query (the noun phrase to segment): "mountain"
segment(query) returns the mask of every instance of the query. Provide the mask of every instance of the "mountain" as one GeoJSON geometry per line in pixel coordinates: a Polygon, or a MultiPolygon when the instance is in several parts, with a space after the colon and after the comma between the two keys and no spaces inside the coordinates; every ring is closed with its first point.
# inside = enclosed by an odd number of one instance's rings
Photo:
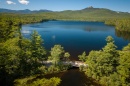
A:
{"type": "Polygon", "coordinates": [[[0,8],[0,13],[24,13],[22,14],[34,13],[47,12],[53,12],[49,10],[34,10],[32,11],[28,9],[22,10],[13,10],[0,8]]]}
{"type": "Polygon", "coordinates": [[[120,12],[114,11],[104,8],[94,8],[91,6],[92,7],[88,7],[80,10],[68,10],[57,12],[52,12],[56,14],[54,15],[57,15],[57,18],[59,15],[60,18],[58,19],[71,20],[69,19],[74,20],[85,20],[100,21],[104,21],[104,19],[108,19],[123,18],[128,18],[129,17],[130,19],[130,13],[126,12],[120,12]]]}
{"type": "Polygon", "coordinates": [[[128,17],[130,18],[130,13],[126,12],[113,11],[105,8],[95,8],[91,6],[80,10],[72,10],[58,11],[42,10],[34,10],[32,11],[28,9],[22,10],[14,10],[4,9],[0,9],[0,13],[20,13],[25,14],[36,13],[40,13],[44,15],[44,13],[47,17],[47,15],[49,16],[53,16],[54,18],[54,16],[58,19],[62,19],[69,20],[67,19],[76,20],[92,20],[94,21],[99,20],[104,21],[104,19],[120,18],[127,18],[125,17],[129,18],[128,17]],[[49,15],[48,13],[49,11],[49,15]]]}

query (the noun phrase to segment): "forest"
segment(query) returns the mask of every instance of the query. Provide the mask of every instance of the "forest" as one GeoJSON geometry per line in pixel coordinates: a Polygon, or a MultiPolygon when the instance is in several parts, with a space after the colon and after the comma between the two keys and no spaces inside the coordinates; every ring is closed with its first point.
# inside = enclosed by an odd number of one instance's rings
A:
{"type": "MultiPolygon", "coordinates": [[[[91,14],[85,14],[85,10],[96,10],[98,9],[86,9],[82,10],[81,10],[79,15],[79,11],[75,12],[68,11],[58,12],[49,12],[34,14],[25,14],[5,13],[1,13],[0,16],[0,76],[0,81],[1,85],[6,86],[32,86],[32,84],[36,86],[42,86],[43,84],[46,86],[56,86],[60,84],[61,80],[60,78],[54,77],[50,79],[43,78],[45,77],[43,76],[49,73],[54,73],[58,72],[65,71],[69,68],[69,65],[63,65],[60,60],[69,60],[70,54],[64,50],[64,48],[60,45],[54,45],[49,52],[43,47],[44,41],[38,33],[37,31],[33,31],[31,35],[30,39],[27,39],[22,36],[21,31],[21,25],[39,22],[45,22],[51,20],[65,20],[70,21],[68,20],[81,21],[90,21],[103,22],[108,25],[113,25],[115,26],[117,31],[119,31],[130,32],[130,14],[118,14],[114,12],[111,13],[116,16],[111,17],[107,15],[102,16],[104,11],[105,12],[112,12],[111,11],[103,9],[99,11],[101,14],[95,15],[91,12],[91,14]],[[41,61],[52,60],[53,62],[52,66],[46,67],[41,61]],[[92,14],[94,15],[93,18],[92,16],[91,18],[92,14]]],[[[79,59],[89,65],[87,69],[85,67],[84,69],[87,76],[92,78],[98,81],[101,85],[112,86],[129,86],[130,84],[130,43],[121,50],[117,50],[116,48],[117,48],[115,44],[114,43],[114,39],[110,36],[109,35],[106,39],[107,45],[102,48],[103,49],[98,51],[92,50],[87,56],[85,52],[81,55],[79,55],[79,59]]]]}
{"type": "Polygon", "coordinates": [[[84,51],[82,55],[79,55],[80,60],[86,62],[84,63],[88,64],[88,67],[81,70],[84,70],[87,76],[93,78],[98,81],[99,81],[100,84],[104,86],[129,86],[130,84],[130,58],[129,60],[130,56],[130,44],[126,45],[128,46],[123,47],[123,49],[121,50],[117,50],[117,46],[114,43],[114,39],[110,36],[109,35],[106,39],[106,44],[102,49],[97,51],[95,50],[90,51],[89,54],[90,55],[86,55],[84,51]]]}
{"type": "Polygon", "coordinates": [[[21,25],[27,23],[41,22],[42,20],[38,18],[36,18],[36,16],[32,22],[32,16],[28,17],[24,19],[24,17],[20,19],[23,19],[23,21],[16,17],[18,17],[19,16],[14,17],[13,18],[11,14],[10,16],[8,16],[1,18],[0,27],[0,70],[0,82],[2,86],[13,86],[11,85],[20,86],[25,86],[32,85],[32,84],[36,86],[43,85],[43,84],[46,86],[57,86],[60,82],[62,80],[58,79],[60,78],[54,77],[50,79],[45,79],[44,76],[46,74],[54,73],[64,71],[68,69],[69,65],[62,65],[64,64],[60,63],[61,59],[68,60],[70,55],[69,53],[64,51],[64,48],[60,45],[55,45],[48,53],[47,51],[43,46],[44,41],[38,33],[37,31],[33,31],[32,35],[31,35],[30,39],[27,39],[22,36],[21,31],[21,25]],[[53,64],[48,67],[47,67],[41,62],[47,60],[52,60],[53,62],[53,64]],[[17,79],[19,78],[24,78],[22,79],[17,79]],[[37,19],[36,21],[35,18],[37,19]]]}

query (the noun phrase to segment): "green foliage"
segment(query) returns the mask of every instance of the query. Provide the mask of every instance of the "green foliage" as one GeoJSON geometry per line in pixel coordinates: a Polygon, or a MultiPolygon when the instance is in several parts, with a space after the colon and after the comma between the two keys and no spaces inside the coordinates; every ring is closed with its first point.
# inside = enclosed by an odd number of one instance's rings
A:
{"type": "MultiPolygon", "coordinates": [[[[1,85],[13,85],[13,80],[19,77],[23,77],[38,74],[44,74],[57,72],[62,71],[59,69],[64,69],[64,67],[60,68],[59,66],[55,67],[51,66],[49,68],[45,67],[42,63],[42,61],[46,59],[46,51],[44,47],[43,46],[43,41],[38,33],[39,32],[34,31],[31,35],[31,39],[26,39],[22,37],[20,30],[21,30],[19,25],[20,21],[18,20],[17,22],[17,18],[13,20],[11,17],[8,21],[6,16],[4,17],[3,17],[1,22],[0,23],[0,28],[1,32],[0,37],[0,74],[1,75],[0,80],[1,85]],[[18,27],[20,28],[15,28],[14,26],[18,27]],[[18,21],[18,25],[17,23],[18,21]],[[4,28],[6,29],[3,29],[4,28]]],[[[64,52],[63,48],[61,46],[60,48],[61,52],[59,54],[59,50],[57,50],[56,55],[60,57],[59,62],[63,55],[64,55],[66,59],[68,59],[70,55],[68,52],[64,52]]],[[[53,83],[53,84],[55,86],[59,83],[58,82],[54,81],[54,79],[48,80],[48,82],[45,78],[45,81],[46,85],[50,85],[52,82],[56,82],[57,83],[53,83]],[[46,83],[49,82],[50,84],[46,83]]],[[[55,53],[55,49],[54,49],[51,55],[55,57],[55,53]]],[[[34,82],[36,83],[40,81],[40,80],[36,81],[34,82]]],[[[22,82],[22,83],[26,82],[26,80],[22,82]]],[[[1,20],[1,16],[0,18],[1,20]]]]}
{"type": "Polygon", "coordinates": [[[32,76],[31,77],[23,78],[24,79],[19,79],[15,80],[15,86],[58,86],[60,84],[61,80],[59,78],[55,77],[49,79],[41,78],[40,79],[36,77],[32,76]]]}
{"type": "Polygon", "coordinates": [[[56,64],[57,66],[60,61],[61,56],[63,55],[64,51],[63,47],[60,46],[62,45],[55,45],[53,48],[52,47],[50,53],[51,51],[51,57],[50,55],[49,60],[52,60],[54,65],[56,66],[56,64]]]}
{"type": "Polygon", "coordinates": [[[113,25],[117,28],[115,29],[119,31],[130,32],[130,18],[118,18],[120,19],[113,18],[115,19],[107,20],[106,19],[105,24],[112,25],[113,25]]]}
{"type": "Polygon", "coordinates": [[[0,65],[6,66],[5,67],[6,72],[9,72],[7,73],[12,74],[16,72],[19,66],[19,64],[20,58],[17,57],[18,53],[19,55],[20,49],[17,45],[18,45],[17,42],[18,42],[18,38],[15,38],[11,39],[7,41],[4,43],[0,43],[0,52],[1,50],[0,55],[0,65]]]}
{"type": "Polygon", "coordinates": [[[14,38],[10,38],[4,42],[0,42],[0,52],[1,50],[0,55],[0,74],[2,74],[0,78],[0,82],[2,81],[3,85],[7,85],[11,84],[14,79],[18,77],[24,76],[37,74],[41,74],[46,73],[46,67],[44,70],[43,64],[39,61],[43,61],[43,59],[45,56],[46,52],[42,44],[43,42],[39,35],[35,31],[34,35],[31,36],[35,37],[31,39],[31,40],[23,38],[20,34],[18,35],[17,31],[16,34],[17,36],[14,38]],[[6,83],[3,82],[8,82],[6,83]]]}
{"type": "Polygon", "coordinates": [[[118,64],[118,52],[116,50],[116,46],[115,46],[113,41],[110,42],[111,38],[112,39],[109,35],[107,38],[107,43],[108,41],[107,45],[102,49],[104,50],[96,51],[91,51],[88,56],[87,58],[87,62],[85,63],[88,63],[89,67],[90,70],[87,71],[87,75],[90,71],[93,72],[89,74],[90,76],[97,79],[98,81],[98,77],[107,76],[109,76],[112,72],[116,71],[116,67],[118,64]]]}
{"type": "Polygon", "coordinates": [[[87,52],[83,52],[82,55],[77,56],[79,57],[79,61],[80,60],[83,62],[85,62],[87,58],[86,53],[87,52]]]}
{"type": "Polygon", "coordinates": [[[123,51],[129,51],[130,53],[130,42],[128,45],[123,48],[123,51]]]}
{"type": "Polygon", "coordinates": [[[109,86],[129,86],[130,84],[130,58],[129,43],[128,45],[124,47],[122,51],[116,50],[116,44],[115,46],[114,41],[112,37],[110,36],[109,36],[106,38],[107,44],[102,50],[96,51],[91,51],[87,57],[86,63],[88,64],[88,69],[87,67],[86,72],[87,76],[91,77],[99,81],[102,85],[109,86]]]}
{"type": "MultiPolygon", "coordinates": [[[[21,25],[24,24],[32,23],[41,22],[49,20],[65,20],[96,21],[100,21],[104,22],[109,25],[113,25],[116,27],[116,31],[118,36],[122,36],[126,39],[130,38],[129,37],[130,27],[130,14],[126,13],[119,13],[106,9],[90,8],[86,8],[86,9],[75,11],[50,12],[41,13],[35,14],[16,14],[10,13],[12,14],[4,13],[0,14],[0,76],[0,81],[1,85],[10,85],[14,79],[20,77],[24,77],[28,75],[41,74],[45,74],[49,72],[51,73],[63,70],[67,68],[60,62],[63,60],[68,60],[70,56],[70,54],[69,53],[64,51],[64,48],[59,45],[55,45],[51,50],[51,54],[48,59],[52,60],[54,65],[50,66],[48,69],[43,65],[41,61],[45,60],[47,56],[46,55],[46,51],[43,46],[43,41],[40,36],[35,30],[31,36],[31,39],[26,39],[22,37],[20,30],[21,25]],[[126,35],[122,34],[122,31],[127,33],[126,35]]],[[[85,52],[81,55],[79,55],[80,60],[85,61],[89,65],[86,72],[89,77],[92,77],[101,82],[102,84],[110,86],[129,86],[130,84],[130,60],[129,62],[130,56],[130,43],[128,46],[124,47],[122,51],[117,51],[114,42],[113,38],[109,36],[106,40],[107,41],[107,45],[101,50],[97,51],[91,51],[87,57],[85,52]]],[[[39,85],[43,84],[43,81],[46,85],[51,85],[53,86],[58,85],[58,81],[56,82],[57,84],[51,83],[56,81],[52,80],[40,79],[42,80],[34,80],[36,81],[32,83],[34,84],[39,85]],[[45,82],[49,82],[51,84],[49,84],[45,82]]],[[[19,83],[23,83],[29,80],[26,79],[19,83]]],[[[28,79],[30,80],[34,78],[32,78],[28,79]]]]}
{"type": "Polygon", "coordinates": [[[20,39],[21,41],[21,45],[20,43],[21,47],[21,52],[19,56],[20,56],[21,60],[20,62],[21,64],[20,68],[19,68],[22,75],[31,75],[39,73],[43,73],[45,72],[41,70],[43,70],[43,66],[42,61],[45,59],[46,51],[43,46],[43,41],[40,36],[36,31],[34,31],[31,36],[31,39],[29,40],[22,38],[24,39],[20,39]]]}
{"type": "MultiPolygon", "coordinates": [[[[9,39],[12,38],[16,37],[16,32],[17,32],[19,28],[15,26],[15,27],[11,25],[13,24],[9,24],[9,27],[8,25],[4,26],[0,26],[0,42],[4,42],[9,39]],[[7,26],[8,26],[8,27],[7,28],[7,26]]],[[[8,23],[2,22],[6,24],[8,23]]]]}
{"type": "Polygon", "coordinates": [[[1,85],[10,85],[8,84],[12,85],[12,83],[13,79],[19,75],[18,72],[18,71],[20,64],[20,58],[18,56],[20,52],[20,48],[18,46],[18,38],[13,38],[11,39],[10,39],[3,43],[0,43],[0,81],[1,85]]]}
{"type": "Polygon", "coordinates": [[[116,36],[124,39],[130,41],[130,30],[129,32],[127,31],[123,31],[115,30],[115,32],[116,36]]]}
{"type": "Polygon", "coordinates": [[[64,48],[60,45],[54,45],[53,49],[52,47],[50,52],[51,54],[52,55],[48,57],[48,60],[51,60],[55,66],[59,65],[62,59],[63,60],[68,60],[70,55],[69,53],[64,51],[64,48]]]}
{"type": "Polygon", "coordinates": [[[32,57],[39,58],[41,59],[42,58],[46,55],[46,52],[43,46],[43,41],[41,37],[38,33],[39,32],[33,31],[32,35],[31,36],[31,46],[30,46],[32,53],[32,57]]]}
{"type": "Polygon", "coordinates": [[[123,51],[120,51],[120,57],[119,64],[121,64],[117,67],[117,71],[121,77],[120,76],[121,84],[123,84],[125,86],[127,86],[129,84],[130,86],[130,51],[128,50],[129,51],[126,50],[129,46],[129,45],[125,47],[124,46],[123,51]],[[125,49],[125,52],[124,50],[125,49]]]}
{"type": "Polygon", "coordinates": [[[39,67],[38,68],[38,73],[41,74],[47,74],[47,67],[45,66],[41,66],[39,67]]]}
{"type": "Polygon", "coordinates": [[[58,66],[52,65],[48,68],[48,73],[55,73],[60,72],[60,68],[58,66]]]}
{"type": "Polygon", "coordinates": [[[69,60],[70,55],[69,52],[66,52],[65,51],[64,56],[66,59],[67,60],[69,60]]]}
{"type": "Polygon", "coordinates": [[[60,84],[61,80],[59,78],[53,77],[55,78],[47,79],[42,79],[35,81],[30,85],[32,86],[58,86],[60,84]]]}
{"type": "Polygon", "coordinates": [[[114,42],[114,39],[110,36],[109,35],[106,39],[106,41],[107,43],[114,42]]]}

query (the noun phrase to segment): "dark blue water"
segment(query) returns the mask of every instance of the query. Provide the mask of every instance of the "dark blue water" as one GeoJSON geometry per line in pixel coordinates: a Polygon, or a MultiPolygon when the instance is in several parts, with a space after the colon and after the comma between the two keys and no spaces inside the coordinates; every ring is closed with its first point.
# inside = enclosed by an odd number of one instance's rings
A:
{"type": "MultiPolygon", "coordinates": [[[[72,21],[49,21],[47,22],[39,23],[24,25],[22,27],[22,32],[24,36],[25,37],[30,38],[30,34],[31,34],[33,30],[37,30],[41,36],[44,40],[44,47],[49,50],[56,44],[59,44],[63,46],[65,50],[69,52],[71,55],[71,59],[77,60],[77,56],[83,52],[84,51],[86,51],[88,53],[92,50],[97,50],[101,49],[106,45],[106,41],[105,40],[107,36],[111,36],[115,39],[115,43],[118,47],[118,49],[122,49],[122,47],[127,45],[130,42],[127,40],[130,40],[130,34],[118,31],[115,31],[115,28],[112,26],[108,26],[101,22],[90,22],[72,21]]],[[[87,77],[86,76],[85,74],[81,72],[77,69],[73,69],[65,72],[61,73],[46,75],[46,78],[57,77],[61,78],[62,81],[60,85],[58,86],[100,86],[100,85],[91,79],[87,77]]]]}
{"type": "Polygon", "coordinates": [[[55,44],[59,44],[63,46],[65,50],[69,52],[71,55],[71,59],[76,59],[77,61],[77,56],[83,52],[83,51],[87,51],[85,52],[88,53],[92,50],[97,50],[101,49],[106,45],[106,41],[105,40],[107,36],[111,36],[115,39],[115,43],[118,47],[118,49],[122,49],[122,47],[127,45],[130,42],[121,37],[117,37],[115,34],[115,28],[112,26],[108,26],[101,22],[91,22],[73,21],[49,21],[47,22],[39,23],[24,25],[22,27],[22,32],[25,37],[29,38],[33,30],[37,30],[41,36],[44,40],[44,47],[48,50],[50,50],[55,44]]]}

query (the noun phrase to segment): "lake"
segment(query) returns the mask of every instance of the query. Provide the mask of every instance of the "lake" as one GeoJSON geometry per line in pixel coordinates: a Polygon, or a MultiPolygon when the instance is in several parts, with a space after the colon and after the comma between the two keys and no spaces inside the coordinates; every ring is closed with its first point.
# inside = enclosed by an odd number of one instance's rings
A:
{"type": "Polygon", "coordinates": [[[59,44],[63,46],[65,50],[71,54],[71,60],[78,60],[78,55],[79,55],[84,51],[86,51],[87,55],[91,50],[97,50],[101,49],[106,45],[106,41],[105,40],[107,36],[112,36],[114,38],[115,42],[115,43],[118,47],[118,49],[123,49],[121,48],[127,45],[129,41],[122,39],[124,38],[118,37],[116,36],[115,32],[115,28],[112,26],[108,26],[101,22],[91,22],[73,21],[47,21],[49,22],[45,22],[32,24],[23,25],[22,28],[22,32],[25,37],[29,38],[33,30],[37,30],[41,36],[44,40],[44,46],[47,50],[51,50],[51,46],[52,48],[55,44],[59,44]]]}
{"type": "MultiPolygon", "coordinates": [[[[107,36],[111,36],[113,37],[118,48],[119,49],[121,49],[129,43],[130,35],[129,33],[128,33],[124,35],[123,32],[119,32],[114,30],[116,29],[112,26],[108,26],[101,22],[93,22],[75,21],[49,21],[45,22],[32,24],[23,25],[22,28],[23,37],[30,38],[30,34],[31,34],[33,30],[37,30],[41,36],[44,40],[44,44],[43,46],[49,51],[51,50],[51,46],[52,48],[55,44],[59,44],[63,46],[65,50],[71,54],[71,60],[78,60],[78,55],[82,54],[83,51],[86,51],[87,55],[91,50],[99,50],[106,45],[106,41],[105,40],[107,36]]],[[[53,74],[45,76],[49,78],[55,76],[60,77],[62,80],[60,86],[88,86],[92,85],[94,86],[98,86],[98,84],[93,82],[92,79],[87,78],[83,73],[76,69],[72,69],[63,73],[53,74]]]]}

